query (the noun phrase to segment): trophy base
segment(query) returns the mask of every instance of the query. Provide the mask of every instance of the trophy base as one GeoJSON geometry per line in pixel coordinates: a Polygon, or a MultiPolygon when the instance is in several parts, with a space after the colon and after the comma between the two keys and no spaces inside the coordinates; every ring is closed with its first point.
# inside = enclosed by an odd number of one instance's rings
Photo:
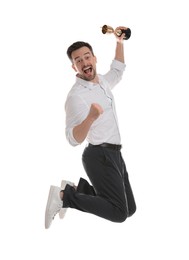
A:
{"type": "Polygon", "coordinates": [[[119,30],[115,33],[120,37],[123,33],[125,33],[125,37],[122,39],[127,40],[129,39],[131,35],[131,31],[130,28],[125,29],[127,30],[119,30]]]}

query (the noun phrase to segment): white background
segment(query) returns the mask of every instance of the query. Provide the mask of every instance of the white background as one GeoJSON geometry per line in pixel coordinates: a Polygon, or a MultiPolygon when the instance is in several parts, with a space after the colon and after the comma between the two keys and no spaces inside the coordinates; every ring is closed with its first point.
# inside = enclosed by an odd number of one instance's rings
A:
{"type": "Polygon", "coordinates": [[[188,23],[189,25],[187,0],[173,1],[166,0],[152,1],[148,0],[106,1],[97,2],[93,1],[44,1],[40,0],[26,1],[13,1],[5,0],[0,2],[0,211],[0,233],[1,243],[0,258],[5,260],[14,259],[80,259],[127,259],[131,260],[142,259],[148,260],[189,259],[188,245],[189,237],[188,183],[189,127],[188,120],[189,104],[188,91],[189,83],[188,76],[189,44],[188,23]],[[44,216],[47,198],[50,184],[60,185],[62,179],[68,179],[77,183],[80,176],[86,177],[81,161],[81,154],[86,144],[73,148],[67,143],[64,132],[65,122],[64,101],[75,80],[75,74],[66,55],[67,47],[75,41],[80,40],[88,41],[93,47],[98,62],[97,67],[99,73],[105,73],[114,57],[115,40],[113,35],[102,35],[100,27],[106,23],[114,28],[120,25],[131,27],[132,32],[131,38],[124,43],[127,68],[122,81],[114,91],[122,136],[123,152],[137,204],[137,211],[135,215],[122,224],[113,223],[89,214],[70,209],[63,221],[56,217],[48,231],[44,227],[44,216]]]}

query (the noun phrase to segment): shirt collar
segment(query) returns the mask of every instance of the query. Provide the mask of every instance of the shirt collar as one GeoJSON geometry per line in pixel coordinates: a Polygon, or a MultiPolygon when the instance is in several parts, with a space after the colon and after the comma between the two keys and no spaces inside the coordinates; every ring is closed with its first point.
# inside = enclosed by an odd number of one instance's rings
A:
{"type": "MultiPolygon", "coordinates": [[[[94,89],[94,87],[97,87],[95,86],[100,85],[97,83],[92,83],[94,82],[84,80],[76,76],[76,83],[81,85],[85,87],[90,89],[94,89]]],[[[101,81],[99,77],[99,82],[100,83],[100,82],[101,81]]]]}

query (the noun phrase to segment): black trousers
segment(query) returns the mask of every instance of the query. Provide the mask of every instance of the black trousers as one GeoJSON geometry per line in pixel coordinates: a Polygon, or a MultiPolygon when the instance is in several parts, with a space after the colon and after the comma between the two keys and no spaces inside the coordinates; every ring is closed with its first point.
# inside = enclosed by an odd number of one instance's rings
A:
{"type": "Polygon", "coordinates": [[[85,148],[82,156],[82,160],[84,168],[92,185],[90,185],[84,178],[80,178],[77,189],[69,185],[66,186],[64,192],[63,207],[68,207],[77,209],[86,212],[94,214],[98,216],[114,222],[123,222],[128,217],[132,216],[136,210],[136,206],[135,201],[129,180],[129,177],[127,172],[125,163],[122,157],[120,150],[115,150],[110,148],[98,146],[89,146],[85,148]]]}

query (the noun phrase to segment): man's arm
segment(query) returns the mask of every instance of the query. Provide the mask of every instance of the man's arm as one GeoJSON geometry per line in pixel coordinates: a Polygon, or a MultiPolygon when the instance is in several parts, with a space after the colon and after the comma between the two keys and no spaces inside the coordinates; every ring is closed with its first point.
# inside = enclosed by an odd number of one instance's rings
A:
{"type": "Polygon", "coordinates": [[[89,113],[85,120],[80,124],[74,127],[73,130],[73,136],[78,143],[82,143],[85,139],[88,133],[90,128],[93,123],[103,112],[103,110],[101,106],[97,104],[93,103],[91,106],[89,113]]]}
{"type": "Polygon", "coordinates": [[[117,40],[116,47],[115,56],[115,60],[117,60],[123,63],[125,62],[124,57],[124,40],[125,34],[123,33],[120,37],[115,34],[116,30],[121,30],[121,29],[125,30],[128,28],[124,27],[120,27],[122,26],[118,27],[115,30],[114,34],[117,40]]]}

